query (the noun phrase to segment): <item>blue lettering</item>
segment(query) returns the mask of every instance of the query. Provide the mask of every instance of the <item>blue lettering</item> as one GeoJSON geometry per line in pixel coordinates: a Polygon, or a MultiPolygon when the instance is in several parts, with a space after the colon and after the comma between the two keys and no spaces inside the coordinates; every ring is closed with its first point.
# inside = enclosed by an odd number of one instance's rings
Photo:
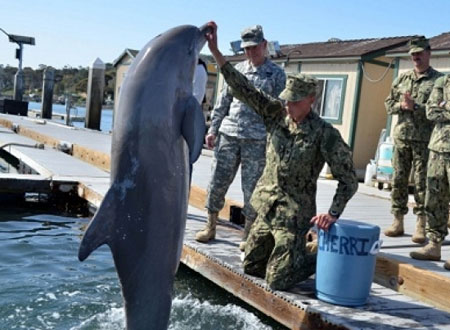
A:
{"type": "Polygon", "coordinates": [[[319,231],[319,249],[320,251],[324,251],[324,243],[325,237],[324,239],[325,233],[324,235],[323,231],[319,231]]]}
{"type": "Polygon", "coordinates": [[[358,240],[356,238],[352,237],[350,237],[350,251],[349,255],[356,255],[358,254],[357,245],[356,247],[358,240]],[[352,252],[355,251],[355,253],[352,252]]]}
{"type": "Polygon", "coordinates": [[[358,254],[358,255],[363,256],[369,255],[367,254],[369,253],[365,251],[365,243],[369,242],[369,239],[359,239],[361,242],[361,250],[358,254]]]}
{"type": "Polygon", "coordinates": [[[340,239],[340,243],[339,254],[343,254],[343,250],[345,247],[345,254],[348,255],[349,255],[348,246],[349,241],[347,237],[343,236],[341,236],[340,239]]]}
{"type": "Polygon", "coordinates": [[[338,249],[336,247],[337,239],[338,241],[339,236],[335,235],[332,235],[331,238],[331,252],[335,252],[334,253],[338,252],[338,249]]]}
{"type": "Polygon", "coordinates": [[[328,252],[337,253],[344,255],[349,255],[364,256],[368,255],[369,251],[368,252],[369,239],[364,238],[348,237],[344,236],[332,235],[324,231],[320,231],[318,239],[319,241],[319,250],[328,252]]]}

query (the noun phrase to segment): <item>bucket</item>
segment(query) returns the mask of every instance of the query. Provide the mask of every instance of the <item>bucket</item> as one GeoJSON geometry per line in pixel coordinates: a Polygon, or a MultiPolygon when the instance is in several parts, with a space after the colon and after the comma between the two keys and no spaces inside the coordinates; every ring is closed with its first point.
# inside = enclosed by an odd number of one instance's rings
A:
{"type": "Polygon", "coordinates": [[[365,304],[369,295],[375,269],[376,255],[379,251],[382,242],[379,239],[380,227],[360,222],[340,219],[329,228],[328,232],[321,230],[319,232],[319,244],[315,280],[316,278],[316,295],[318,299],[334,304],[348,306],[359,306],[365,304]]]}

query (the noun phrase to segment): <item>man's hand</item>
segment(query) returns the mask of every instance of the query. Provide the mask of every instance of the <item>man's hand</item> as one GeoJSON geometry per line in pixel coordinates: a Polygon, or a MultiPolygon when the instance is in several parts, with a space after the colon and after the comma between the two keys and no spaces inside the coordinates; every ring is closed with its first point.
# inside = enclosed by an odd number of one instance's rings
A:
{"type": "Polygon", "coordinates": [[[318,214],[311,219],[310,223],[313,224],[318,225],[316,226],[320,229],[322,229],[327,232],[331,224],[335,223],[337,220],[337,218],[327,213],[321,213],[323,214],[318,214]]]}
{"type": "Polygon", "coordinates": [[[210,133],[205,137],[205,141],[207,145],[208,149],[212,150],[213,149],[215,145],[216,135],[210,133]]]}
{"type": "Polygon", "coordinates": [[[400,105],[402,110],[407,111],[413,111],[414,109],[414,104],[415,104],[414,100],[411,96],[410,92],[406,92],[403,96],[403,100],[400,105]]]}
{"type": "Polygon", "coordinates": [[[218,48],[217,33],[217,28],[218,30],[217,24],[213,21],[210,22],[206,24],[210,27],[211,27],[211,32],[206,33],[205,37],[208,43],[208,48],[210,49],[211,53],[214,57],[219,67],[221,67],[227,62],[221,53],[218,48]]]}

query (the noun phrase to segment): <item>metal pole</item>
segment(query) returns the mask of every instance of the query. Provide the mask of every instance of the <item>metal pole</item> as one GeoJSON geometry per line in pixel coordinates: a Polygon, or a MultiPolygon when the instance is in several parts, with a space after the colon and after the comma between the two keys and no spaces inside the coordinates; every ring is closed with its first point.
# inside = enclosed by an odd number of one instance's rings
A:
{"type": "Polygon", "coordinates": [[[70,114],[72,105],[71,102],[71,94],[67,93],[69,94],[66,94],[65,102],[66,118],[66,125],[69,126],[70,126],[70,114]]]}
{"type": "Polygon", "coordinates": [[[23,45],[22,43],[18,43],[19,47],[18,52],[18,57],[19,63],[18,70],[15,76],[14,83],[14,100],[21,101],[22,101],[23,95],[23,78],[22,63],[23,45]]]}

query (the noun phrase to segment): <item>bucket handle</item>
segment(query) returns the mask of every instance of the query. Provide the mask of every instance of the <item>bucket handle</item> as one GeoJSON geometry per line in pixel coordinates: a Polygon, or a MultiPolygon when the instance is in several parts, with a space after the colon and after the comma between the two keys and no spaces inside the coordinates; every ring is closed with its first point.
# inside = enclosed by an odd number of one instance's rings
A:
{"type": "Polygon", "coordinates": [[[375,255],[380,251],[383,241],[384,240],[378,240],[374,242],[369,252],[370,254],[375,255]]]}

